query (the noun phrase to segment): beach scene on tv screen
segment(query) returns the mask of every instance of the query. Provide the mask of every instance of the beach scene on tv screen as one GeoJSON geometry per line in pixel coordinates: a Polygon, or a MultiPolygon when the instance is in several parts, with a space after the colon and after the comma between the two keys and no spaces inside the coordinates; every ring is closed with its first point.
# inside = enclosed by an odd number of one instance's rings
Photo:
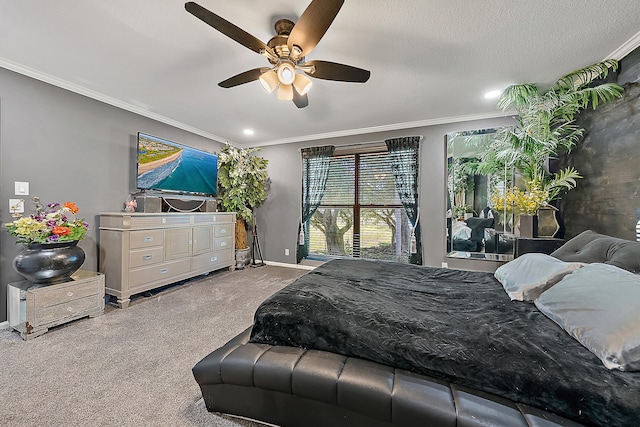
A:
{"type": "Polygon", "coordinates": [[[165,140],[147,135],[140,134],[138,139],[138,170],[137,183],[138,188],[215,195],[217,182],[217,155],[198,150],[165,140]]]}

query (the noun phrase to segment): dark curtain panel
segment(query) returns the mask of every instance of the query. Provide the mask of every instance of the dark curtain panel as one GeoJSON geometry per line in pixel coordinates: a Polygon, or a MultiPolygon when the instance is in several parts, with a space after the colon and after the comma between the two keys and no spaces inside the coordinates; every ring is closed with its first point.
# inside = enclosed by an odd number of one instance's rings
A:
{"type": "Polygon", "coordinates": [[[335,146],[323,146],[307,148],[301,150],[303,165],[302,199],[301,222],[299,225],[299,238],[297,250],[297,261],[298,263],[309,254],[309,221],[317,209],[320,204],[325,191],[329,170],[329,163],[334,151],[335,146]]]}
{"type": "Polygon", "coordinates": [[[400,200],[407,213],[412,229],[412,240],[410,258],[410,263],[415,264],[422,265],[422,253],[419,222],[418,193],[418,176],[419,142],[421,138],[418,136],[412,136],[385,140],[385,141],[391,160],[395,184],[400,200]]]}

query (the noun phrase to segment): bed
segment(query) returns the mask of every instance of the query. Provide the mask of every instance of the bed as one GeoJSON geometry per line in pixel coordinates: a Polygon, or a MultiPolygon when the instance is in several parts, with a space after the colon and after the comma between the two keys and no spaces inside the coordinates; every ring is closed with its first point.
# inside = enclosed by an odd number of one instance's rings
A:
{"type": "Polygon", "coordinates": [[[335,260],[315,269],[266,300],[256,312],[253,326],[201,360],[192,370],[209,411],[241,416],[283,426],[481,426],[640,425],[640,265],[640,244],[585,230],[551,255],[527,254],[499,268],[495,274],[424,267],[366,260],[335,260]]]}

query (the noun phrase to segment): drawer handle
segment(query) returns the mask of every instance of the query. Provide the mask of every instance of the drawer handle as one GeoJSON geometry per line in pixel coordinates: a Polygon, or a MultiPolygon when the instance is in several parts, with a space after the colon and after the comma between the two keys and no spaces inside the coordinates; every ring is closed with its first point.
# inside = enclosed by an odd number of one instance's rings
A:
{"type": "Polygon", "coordinates": [[[143,256],[143,260],[150,260],[152,259],[152,255],[150,253],[149,255],[145,255],[143,256]]]}
{"type": "Polygon", "coordinates": [[[73,310],[73,308],[71,307],[67,307],[67,311],[70,312],[74,311],[73,310]]]}
{"type": "Polygon", "coordinates": [[[217,256],[212,256],[214,257],[211,257],[210,261],[214,262],[217,261],[217,256]]]}
{"type": "Polygon", "coordinates": [[[151,242],[153,241],[153,237],[151,236],[147,236],[143,238],[143,242],[151,242]]]}
{"type": "Polygon", "coordinates": [[[169,269],[167,268],[163,268],[165,269],[161,269],[159,272],[160,274],[164,274],[168,273],[169,269]]]}
{"type": "Polygon", "coordinates": [[[227,234],[227,230],[228,229],[224,228],[220,230],[221,234],[227,234]]]}
{"type": "Polygon", "coordinates": [[[228,242],[224,241],[220,243],[220,246],[223,247],[227,245],[227,243],[228,242]]]}
{"type": "Polygon", "coordinates": [[[71,295],[72,297],[74,293],[70,291],[68,291],[67,294],[67,296],[71,297],[71,295]]]}

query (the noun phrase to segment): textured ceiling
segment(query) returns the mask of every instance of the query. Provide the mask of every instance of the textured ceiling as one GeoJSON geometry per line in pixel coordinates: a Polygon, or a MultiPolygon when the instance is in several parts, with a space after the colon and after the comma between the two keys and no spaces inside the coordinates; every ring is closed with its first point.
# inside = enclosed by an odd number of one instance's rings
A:
{"type": "MultiPolygon", "coordinates": [[[[532,82],[544,85],[573,70],[609,57],[620,58],[640,44],[639,22],[640,2],[636,0],[535,0],[518,2],[499,0],[346,0],[334,23],[307,60],[317,59],[342,63],[371,70],[371,79],[363,85],[314,79],[307,108],[297,109],[292,102],[280,101],[255,82],[229,89],[219,88],[217,83],[243,71],[268,65],[266,59],[224,36],[185,11],[183,0],[24,0],[18,1],[0,0],[0,66],[7,68],[214,139],[242,145],[265,145],[496,116],[495,101],[483,99],[484,92],[516,83],[532,82]],[[242,134],[245,127],[255,130],[253,137],[242,134]]],[[[310,0],[197,0],[200,4],[266,42],[273,34],[273,23],[284,16],[295,21],[310,0]]]]}

